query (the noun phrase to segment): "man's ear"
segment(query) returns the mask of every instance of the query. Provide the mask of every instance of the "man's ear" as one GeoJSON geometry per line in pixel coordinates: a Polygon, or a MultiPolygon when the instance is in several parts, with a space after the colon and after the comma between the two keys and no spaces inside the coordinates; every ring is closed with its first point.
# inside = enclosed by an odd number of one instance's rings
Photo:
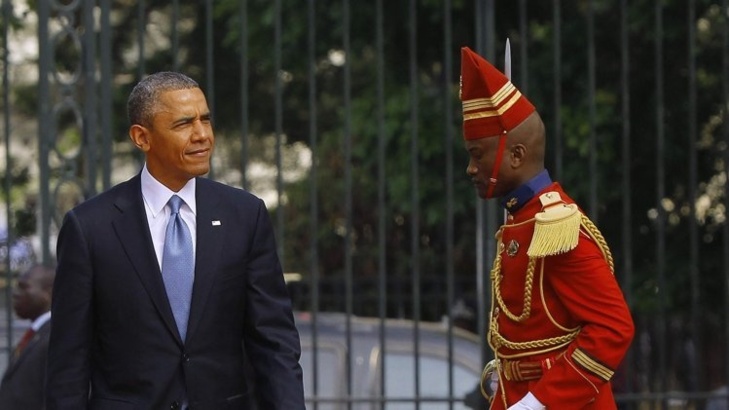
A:
{"type": "Polygon", "coordinates": [[[512,168],[517,168],[523,165],[526,161],[527,149],[525,145],[521,144],[516,144],[510,147],[509,162],[512,168]]]}
{"type": "Polygon", "coordinates": [[[147,128],[139,124],[135,124],[130,127],[129,132],[129,136],[132,141],[137,148],[144,152],[147,152],[149,148],[149,132],[147,128]]]}

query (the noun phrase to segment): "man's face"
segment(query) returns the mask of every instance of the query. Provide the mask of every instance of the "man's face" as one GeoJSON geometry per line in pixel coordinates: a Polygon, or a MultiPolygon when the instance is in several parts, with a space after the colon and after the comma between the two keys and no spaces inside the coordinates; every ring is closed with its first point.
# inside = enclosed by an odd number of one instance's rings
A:
{"type": "MultiPolygon", "coordinates": [[[[469,155],[469,162],[466,171],[475,187],[479,196],[485,199],[503,196],[510,191],[506,188],[506,182],[503,180],[506,161],[502,160],[497,177],[498,181],[490,197],[488,196],[489,180],[492,175],[498,149],[499,137],[488,137],[472,140],[466,140],[465,145],[469,155]]],[[[503,155],[508,155],[508,149],[505,149],[503,155]]]]}
{"type": "Polygon", "coordinates": [[[31,271],[20,276],[12,294],[13,304],[14,311],[19,318],[33,320],[50,309],[50,290],[44,289],[38,275],[34,275],[31,271]]]}
{"type": "Polygon", "coordinates": [[[214,137],[211,120],[211,115],[204,94],[200,88],[160,92],[152,124],[146,130],[147,144],[141,147],[146,154],[147,167],[155,178],[173,191],[178,191],[189,179],[206,174],[209,170],[210,159],[214,145],[214,137]]]}

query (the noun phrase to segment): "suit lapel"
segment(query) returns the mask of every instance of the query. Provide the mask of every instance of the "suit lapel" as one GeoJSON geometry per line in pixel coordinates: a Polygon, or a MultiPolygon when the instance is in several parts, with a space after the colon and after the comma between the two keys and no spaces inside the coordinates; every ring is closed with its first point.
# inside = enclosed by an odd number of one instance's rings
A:
{"type": "Polygon", "coordinates": [[[139,174],[126,183],[126,187],[115,201],[115,205],[120,212],[113,222],[114,228],[129,260],[167,328],[174,336],[178,343],[182,343],[179,337],[171,308],[169,304],[150,233],[141,192],[141,178],[139,174]]]}
{"type": "Polygon", "coordinates": [[[7,369],[2,379],[8,378],[19,368],[21,363],[38,347],[42,337],[47,337],[50,330],[50,320],[41,326],[41,327],[33,336],[17,358],[16,359],[11,351],[10,358],[7,369]]]}
{"type": "Polygon", "coordinates": [[[227,227],[222,211],[222,207],[218,206],[220,198],[216,191],[212,182],[202,178],[198,178],[196,184],[196,201],[197,207],[196,224],[197,230],[195,276],[190,315],[188,323],[188,339],[193,334],[202,317],[205,306],[209,298],[210,292],[215,279],[224,237],[223,230],[227,227]]]}

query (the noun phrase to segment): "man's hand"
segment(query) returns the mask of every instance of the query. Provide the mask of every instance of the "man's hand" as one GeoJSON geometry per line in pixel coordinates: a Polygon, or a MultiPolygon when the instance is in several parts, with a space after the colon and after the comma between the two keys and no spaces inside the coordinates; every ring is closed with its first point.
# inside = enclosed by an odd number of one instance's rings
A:
{"type": "Polygon", "coordinates": [[[544,410],[547,408],[530,392],[525,396],[518,402],[512,406],[506,410],[544,410]]]}

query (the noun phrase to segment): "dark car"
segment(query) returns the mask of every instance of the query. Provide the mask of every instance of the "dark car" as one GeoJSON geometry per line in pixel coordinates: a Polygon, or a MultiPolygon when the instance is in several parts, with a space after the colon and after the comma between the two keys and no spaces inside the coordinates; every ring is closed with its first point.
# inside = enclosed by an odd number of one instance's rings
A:
{"type": "Polygon", "coordinates": [[[416,354],[415,322],[411,321],[386,319],[384,323],[384,348],[380,344],[381,322],[379,318],[348,317],[344,314],[328,313],[318,313],[316,317],[316,333],[317,369],[313,365],[314,347],[312,323],[312,315],[308,313],[296,313],[296,321],[301,337],[305,392],[308,409],[332,410],[347,409],[348,400],[352,401],[352,410],[371,410],[384,408],[388,410],[408,410],[416,408],[415,401],[420,400],[420,409],[427,410],[449,409],[449,401],[454,402],[453,409],[464,410],[473,408],[463,403],[464,398],[478,386],[481,372],[481,345],[476,335],[458,328],[452,328],[452,345],[448,343],[448,329],[446,324],[419,322],[417,332],[417,349],[420,354],[416,354]],[[419,393],[416,398],[416,373],[419,377],[419,393]],[[315,395],[314,379],[315,374],[317,382],[315,395]],[[452,370],[452,386],[449,376],[452,370]],[[383,400],[386,406],[379,407],[383,400]],[[449,346],[453,352],[449,357],[449,346]],[[384,357],[384,375],[382,370],[384,357]]]}

